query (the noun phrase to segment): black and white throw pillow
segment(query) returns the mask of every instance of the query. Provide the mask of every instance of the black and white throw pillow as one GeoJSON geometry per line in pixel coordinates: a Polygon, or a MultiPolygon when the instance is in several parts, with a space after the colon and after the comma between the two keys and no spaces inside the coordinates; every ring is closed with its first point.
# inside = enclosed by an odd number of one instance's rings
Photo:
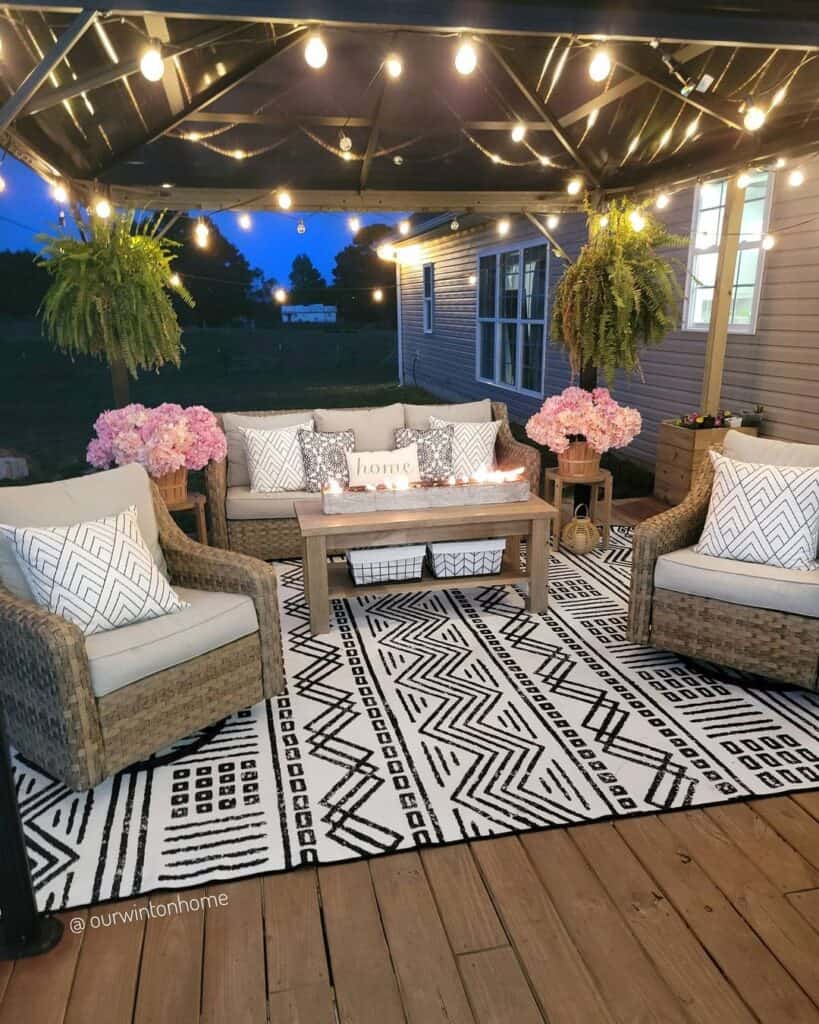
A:
{"type": "Polygon", "coordinates": [[[15,556],[38,604],[74,623],[88,636],[190,607],[174,591],[156,564],[139,529],[136,506],[131,506],[119,514],[70,526],[49,528],[0,526],[0,530],[13,546],[15,556]]]}
{"type": "Polygon", "coordinates": [[[313,420],[274,430],[265,430],[250,428],[239,428],[245,444],[250,480],[250,490],[257,492],[302,491],[306,489],[306,481],[302,451],[298,436],[299,430],[313,431],[313,420]]]}
{"type": "Polygon", "coordinates": [[[715,474],[706,522],[695,551],[701,554],[798,570],[817,569],[816,555],[819,542],[819,467],[792,467],[739,462],[711,450],[715,474]]]}
{"type": "Polygon", "coordinates": [[[421,480],[431,482],[445,480],[453,473],[452,453],[454,429],[451,424],[444,427],[433,429],[401,428],[395,430],[394,435],[396,449],[408,447],[413,444],[417,445],[419,467],[421,480]]]}
{"type": "Polygon", "coordinates": [[[456,422],[452,423],[430,416],[430,427],[435,429],[449,426],[453,427],[452,473],[458,478],[470,477],[482,469],[490,470],[495,468],[494,452],[500,421],[475,422],[456,422]]]}
{"type": "Polygon", "coordinates": [[[334,432],[319,432],[299,430],[298,437],[302,452],[307,491],[319,492],[333,480],[345,488],[349,482],[349,474],[346,453],[354,451],[355,441],[355,434],[353,430],[334,432]]]}

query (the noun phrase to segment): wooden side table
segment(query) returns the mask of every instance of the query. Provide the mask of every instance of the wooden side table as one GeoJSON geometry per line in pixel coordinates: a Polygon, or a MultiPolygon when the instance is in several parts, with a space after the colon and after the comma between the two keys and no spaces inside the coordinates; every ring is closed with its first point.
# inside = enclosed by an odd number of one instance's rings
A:
{"type": "Polygon", "coordinates": [[[172,513],[183,511],[193,511],[195,515],[197,539],[201,544],[208,545],[208,536],[205,512],[206,496],[200,493],[189,492],[182,501],[166,503],[168,510],[172,513]]]}
{"type": "Polygon", "coordinates": [[[593,523],[601,529],[602,541],[602,548],[607,550],[609,543],[612,512],[613,479],[610,471],[602,469],[596,474],[583,479],[562,477],[558,469],[546,470],[544,477],[544,499],[556,507],[557,513],[552,541],[553,549],[557,552],[560,543],[563,490],[564,486],[574,489],[575,483],[590,486],[591,498],[590,517],[593,523]]]}

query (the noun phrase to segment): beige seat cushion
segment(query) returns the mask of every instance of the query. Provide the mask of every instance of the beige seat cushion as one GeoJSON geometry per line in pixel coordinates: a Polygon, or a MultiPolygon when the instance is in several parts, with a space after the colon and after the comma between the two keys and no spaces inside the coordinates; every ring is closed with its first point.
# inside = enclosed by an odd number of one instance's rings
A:
{"type": "Polygon", "coordinates": [[[660,556],[656,564],[654,581],[657,588],[743,605],[819,618],[819,570],[801,571],[698,554],[692,546],[660,556]]]}
{"type": "Polygon", "coordinates": [[[819,446],[752,436],[733,430],[726,434],[723,444],[724,455],[739,461],[782,466],[813,467],[819,466],[819,446]]]}
{"type": "Polygon", "coordinates": [[[491,402],[488,398],[476,402],[444,405],[418,405],[408,404],[404,406],[406,423],[407,427],[419,429],[428,429],[430,424],[430,417],[451,422],[487,422],[493,420],[491,402]]]}
{"type": "MultiPolygon", "coordinates": [[[[58,482],[0,488],[0,523],[11,526],[54,527],[68,526],[119,514],[132,505],[136,507],[139,529],[153,557],[163,574],[167,575],[165,560],[160,546],[149,477],[142,465],[133,464],[58,482]]],[[[16,596],[33,601],[34,596],[17,563],[11,543],[0,535],[0,584],[16,596]]]]}
{"type": "Polygon", "coordinates": [[[228,520],[255,519],[277,519],[290,518],[295,517],[294,502],[307,500],[320,503],[320,496],[315,492],[302,491],[258,492],[251,491],[249,487],[229,487],[227,491],[226,504],[226,515],[228,520]]]}
{"type": "Polygon", "coordinates": [[[246,636],[258,631],[258,621],[252,599],[244,595],[177,588],[181,598],[189,603],[190,607],[177,613],[92,635],[86,638],[86,650],[89,659],[91,682],[94,693],[99,698],[153,674],[183,663],[246,636]]]}
{"type": "Polygon", "coordinates": [[[320,432],[338,432],[351,429],[355,432],[355,451],[381,451],[394,449],[394,431],[405,426],[404,407],[403,403],[395,403],[387,406],[357,409],[316,409],[314,415],[315,429],[320,432]]]}
{"type": "Polygon", "coordinates": [[[311,410],[286,413],[274,413],[258,415],[247,415],[239,413],[225,413],[221,415],[222,426],[227,440],[227,482],[228,486],[249,486],[250,479],[245,442],[242,436],[240,428],[274,431],[286,427],[305,423],[314,417],[311,410]]]}

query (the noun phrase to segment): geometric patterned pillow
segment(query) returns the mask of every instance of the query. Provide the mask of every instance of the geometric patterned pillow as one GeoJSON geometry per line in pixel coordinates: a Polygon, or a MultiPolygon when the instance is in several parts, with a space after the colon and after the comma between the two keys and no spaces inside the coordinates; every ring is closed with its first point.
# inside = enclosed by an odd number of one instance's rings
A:
{"type": "Polygon", "coordinates": [[[319,492],[333,480],[346,488],[349,483],[349,470],[345,453],[354,451],[355,443],[355,434],[352,429],[336,432],[315,432],[302,429],[297,432],[302,452],[307,491],[319,492]]]}
{"type": "Polygon", "coordinates": [[[500,421],[452,423],[430,416],[430,428],[441,428],[449,425],[453,426],[452,473],[457,477],[470,477],[481,469],[491,470],[495,468],[494,452],[500,421]]]}
{"type": "Polygon", "coordinates": [[[401,428],[394,430],[395,449],[404,448],[417,443],[419,469],[422,481],[437,481],[446,480],[452,473],[452,454],[454,431],[452,424],[442,428],[434,429],[401,428]]]}
{"type": "Polygon", "coordinates": [[[305,491],[306,481],[302,453],[298,437],[299,429],[313,431],[313,420],[304,423],[269,431],[249,428],[239,428],[245,444],[250,478],[250,490],[256,492],[305,491]]]}
{"type": "Polygon", "coordinates": [[[705,527],[695,550],[701,554],[792,569],[809,570],[817,568],[816,555],[819,542],[819,467],[805,468],[739,462],[711,450],[715,474],[705,527]]]}
{"type": "Polygon", "coordinates": [[[121,513],[97,520],[64,527],[45,528],[0,526],[0,530],[13,546],[16,558],[38,604],[74,623],[87,635],[154,618],[189,607],[174,591],[157,566],[139,530],[136,506],[131,506],[121,513]]]}

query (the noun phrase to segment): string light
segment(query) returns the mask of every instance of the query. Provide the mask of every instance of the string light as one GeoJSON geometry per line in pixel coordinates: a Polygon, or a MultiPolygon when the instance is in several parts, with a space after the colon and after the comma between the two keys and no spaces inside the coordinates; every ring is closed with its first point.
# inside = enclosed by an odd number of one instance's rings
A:
{"type": "Polygon", "coordinates": [[[673,131],[673,127],[668,127],[661,137],[659,141],[657,149],[658,151],[664,148],[670,142],[673,131]]]}
{"type": "Polygon", "coordinates": [[[377,247],[376,253],[379,258],[383,260],[392,260],[396,258],[396,253],[394,247],[387,243],[385,243],[377,247]]]}
{"type": "Polygon", "coordinates": [[[468,283],[472,288],[477,284],[477,279],[475,274],[470,274],[468,278],[468,283]]]}
{"type": "Polygon", "coordinates": [[[339,148],[344,152],[349,152],[352,150],[353,142],[351,138],[343,131],[339,135],[339,148]]]}
{"type": "Polygon", "coordinates": [[[598,118],[599,112],[599,108],[596,108],[590,112],[587,117],[587,122],[586,131],[590,130],[595,124],[598,118]]]}
{"type": "Polygon", "coordinates": [[[397,153],[393,158],[393,162],[395,166],[400,166],[403,164],[404,160],[403,156],[397,153]]]}
{"type": "Polygon", "coordinates": [[[639,212],[641,211],[634,209],[629,215],[629,221],[634,231],[642,231],[646,223],[645,217],[639,212]]]}
{"type": "Polygon", "coordinates": [[[306,225],[303,219],[300,218],[297,224],[297,228],[296,229],[298,234],[301,235],[305,234],[306,230],[306,225]]]}
{"type": "Polygon", "coordinates": [[[552,162],[551,162],[550,158],[544,155],[540,155],[538,158],[540,163],[542,167],[547,167],[551,166],[552,162]]]}
{"type": "Polygon", "coordinates": [[[98,198],[95,203],[93,209],[95,216],[102,220],[106,220],[110,217],[112,210],[110,203],[106,198],[98,198]]]}
{"type": "Polygon", "coordinates": [[[235,160],[240,161],[246,159],[247,155],[246,151],[242,149],[234,149],[231,155],[235,160]]]}
{"type": "Polygon", "coordinates": [[[502,161],[499,155],[495,153],[494,153],[492,154],[491,155],[491,159],[493,163],[498,164],[502,161]]]}
{"type": "Polygon", "coordinates": [[[756,104],[748,106],[745,112],[743,122],[745,129],[750,132],[755,132],[764,124],[767,116],[764,110],[756,104]]]}
{"type": "Polygon", "coordinates": [[[410,224],[408,220],[402,220],[398,226],[399,233],[402,235],[407,235],[410,230],[410,224]]]}
{"type": "Polygon", "coordinates": [[[739,188],[744,189],[750,184],[751,180],[751,176],[749,172],[743,171],[737,176],[736,183],[739,188]]]}
{"type": "Polygon", "coordinates": [[[775,167],[778,169],[781,169],[785,167],[787,162],[784,157],[778,157],[775,163],[775,167]]]}
{"type": "Polygon", "coordinates": [[[771,250],[775,244],[775,237],[770,234],[766,234],[763,238],[761,244],[762,248],[767,251],[771,250]]]}
{"type": "Polygon", "coordinates": [[[360,219],[356,216],[351,216],[348,220],[348,226],[351,232],[355,234],[359,231],[361,226],[360,219]]]}
{"type": "Polygon", "coordinates": [[[382,302],[384,295],[382,288],[376,288],[373,292],[372,296],[374,301],[378,303],[382,302]]]}
{"type": "Polygon", "coordinates": [[[503,218],[498,221],[497,228],[498,234],[502,237],[506,236],[510,229],[510,222],[507,218],[503,218]]]}
{"type": "Polygon", "coordinates": [[[792,187],[799,187],[804,183],[805,177],[804,172],[800,169],[793,169],[788,176],[788,185],[792,187]]]}
{"type": "Polygon", "coordinates": [[[280,190],[277,195],[277,201],[280,208],[286,210],[291,208],[292,204],[292,198],[289,192],[285,190],[280,190]]]}
{"type": "Polygon", "coordinates": [[[199,220],[196,224],[194,230],[195,241],[198,247],[203,248],[207,248],[209,241],[209,237],[210,233],[207,225],[203,220],[199,220]]]}
{"type": "Polygon", "coordinates": [[[667,208],[670,202],[670,197],[667,193],[661,192],[663,193],[658,194],[655,200],[655,204],[656,208],[661,210],[667,208]]]}
{"type": "Polygon", "coordinates": [[[51,191],[52,196],[57,203],[63,204],[67,202],[68,198],[68,192],[64,185],[60,183],[55,183],[51,191]]]}
{"type": "Polygon", "coordinates": [[[607,227],[609,222],[609,218],[608,215],[604,215],[599,218],[599,226],[602,230],[607,227]]]}
{"type": "Polygon", "coordinates": [[[246,212],[242,212],[238,217],[238,223],[240,228],[244,230],[250,230],[252,225],[252,221],[250,215],[246,212]]]}
{"type": "Polygon", "coordinates": [[[273,298],[277,303],[282,304],[287,301],[287,294],[286,290],[282,287],[277,287],[273,292],[273,298]]]}
{"type": "Polygon", "coordinates": [[[403,69],[403,63],[400,57],[394,53],[385,58],[384,67],[389,77],[393,79],[397,79],[401,76],[403,69]]]}
{"type": "Polygon", "coordinates": [[[6,191],[6,187],[7,187],[5,179],[0,174],[0,194],[1,194],[6,191]]]}
{"type": "Polygon", "coordinates": [[[475,69],[477,65],[477,55],[475,49],[471,43],[467,42],[462,42],[456,52],[454,62],[455,67],[459,74],[466,76],[470,75],[475,69]]]}
{"type": "Polygon", "coordinates": [[[346,152],[342,152],[342,158],[345,162],[349,162],[353,159],[352,154],[348,151],[344,151],[346,152]]]}
{"type": "Polygon", "coordinates": [[[596,82],[600,82],[606,79],[611,70],[611,59],[607,51],[603,48],[600,48],[595,51],[589,64],[588,70],[590,78],[596,82]]]}
{"type": "Polygon", "coordinates": [[[169,279],[169,283],[170,287],[175,288],[179,288],[181,285],[181,279],[178,273],[173,273],[169,279]]]}
{"type": "Polygon", "coordinates": [[[574,196],[579,194],[583,187],[583,180],[579,177],[574,177],[567,183],[567,190],[568,194],[574,196]]]}
{"type": "Polygon", "coordinates": [[[519,143],[523,141],[526,135],[526,128],[524,124],[518,123],[511,129],[511,137],[513,142],[519,143]]]}
{"type": "Polygon", "coordinates": [[[144,51],[140,59],[140,71],[145,79],[151,82],[158,82],[163,78],[165,70],[165,64],[158,44],[152,43],[150,47],[144,51]]]}
{"type": "Polygon", "coordinates": [[[549,230],[555,230],[558,225],[560,220],[559,216],[553,214],[548,216],[546,223],[549,230]]]}
{"type": "Polygon", "coordinates": [[[310,36],[304,48],[304,54],[305,60],[309,66],[317,70],[324,67],[328,58],[328,50],[320,35],[315,34],[310,36]]]}
{"type": "Polygon", "coordinates": [[[192,131],[187,133],[186,137],[188,141],[195,142],[199,142],[201,139],[201,134],[197,131],[192,131]]]}
{"type": "Polygon", "coordinates": [[[450,223],[450,230],[454,232],[459,230],[460,225],[458,220],[456,216],[450,223]]]}

